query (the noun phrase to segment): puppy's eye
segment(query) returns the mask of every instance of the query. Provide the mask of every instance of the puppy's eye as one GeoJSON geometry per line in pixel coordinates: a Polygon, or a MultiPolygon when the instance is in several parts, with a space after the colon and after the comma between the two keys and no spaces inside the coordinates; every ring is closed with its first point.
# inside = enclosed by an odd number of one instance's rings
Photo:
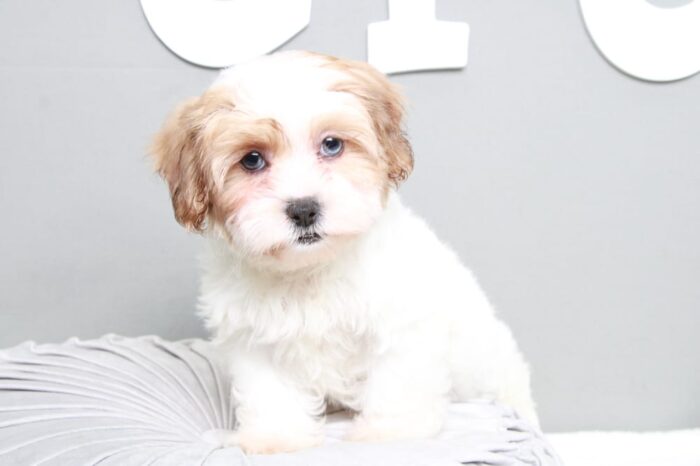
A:
{"type": "Polygon", "coordinates": [[[344,144],[342,140],[333,136],[324,138],[321,144],[320,150],[320,154],[325,157],[335,157],[341,154],[344,148],[344,144]]]}
{"type": "Polygon", "coordinates": [[[241,164],[246,170],[251,171],[258,171],[264,168],[266,164],[265,160],[259,152],[255,151],[251,151],[244,156],[241,160],[241,164]]]}

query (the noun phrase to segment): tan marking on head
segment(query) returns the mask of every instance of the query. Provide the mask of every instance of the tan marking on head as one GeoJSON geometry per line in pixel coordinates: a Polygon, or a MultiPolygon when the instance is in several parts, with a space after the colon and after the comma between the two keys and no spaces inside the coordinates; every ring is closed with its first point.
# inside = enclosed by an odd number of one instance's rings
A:
{"type": "Polygon", "coordinates": [[[334,85],[330,90],[350,93],[359,99],[363,104],[372,120],[376,136],[382,148],[382,155],[387,165],[387,175],[391,184],[397,186],[409,176],[413,168],[413,154],[412,149],[402,127],[404,112],[403,98],[396,85],[390,82],[386,76],[368,64],[363,62],[339,59],[334,57],[327,57],[327,65],[342,72],[348,79],[342,80],[334,85]]]}
{"type": "Polygon", "coordinates": [[[343,113],[329,113],[318,117],[313,121],[311,127],[312,145],[318,149],[324,138],[330,136],[336,137],[342,140],[344,145],[343,153],[336,158],[328,159],[329,167],[333,167],[342,173],[358,187],[365,187],[380,184],[386,171],[386,165],[383,160],[377,158],[377,143],[373,127],[365,117],[343,113]]]}
{"type": "Polygon", "coordinates": [[[234,105],[232,91],[224,86],[208,90],[200,97],[190,99],[175,109],[155,138],[151,148],[156,170],[168,183],[176,219],[186,228],[197,231],[204,230],[207,216],[213,212],[232,211],[219,205],[224,190],[231,192],[230,185],[236,182],[237,177],[231,174],[244,170],[237,164],[248,151],[257,150],[266,153],[278,152],[285,143],[280,125],[275,120],[257,118],[238,111],[234,105]]]}

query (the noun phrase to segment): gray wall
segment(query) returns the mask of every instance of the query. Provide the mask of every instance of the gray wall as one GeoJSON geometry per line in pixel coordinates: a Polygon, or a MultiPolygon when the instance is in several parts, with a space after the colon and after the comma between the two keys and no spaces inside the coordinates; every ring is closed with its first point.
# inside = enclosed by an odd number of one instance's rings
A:
{"type": "MultiPolygon", "coordinates": [[[[471,59],[466,71],[417,73],[394,77],[404,86],[411,102],[409,128],[417,156],[416,172],[401,190],[405,198],[474,269],[533,364],[535,390],[546,430],[597,428],[660,429],[700,425],[700,346],[698,342],[700,295],[700,76],[667,85],[646,84],[618,73],[598,54],[585,31],[575,0],[447,0],[438,2],[439,18],[468,21],[472,28],[471,59]]],[[[197,283],[196,256],[201,240],[182,231],[173,220],[165,187],[151,172],[144,153],[150,137],[173,104],[204,89],[216,74],[176,59],[150,32],[137,0],[0,0],[0,348],[28,339],[57,342],[70,336],[93,337],[109,332],[131,335],[154,333],[171,339],[204,334],[194,312],[197,283]]],[[[316,0],[310,26],[283,48],[306,48],[364,60],[366,23],[386,18],[384,0],[316,0]]]]}

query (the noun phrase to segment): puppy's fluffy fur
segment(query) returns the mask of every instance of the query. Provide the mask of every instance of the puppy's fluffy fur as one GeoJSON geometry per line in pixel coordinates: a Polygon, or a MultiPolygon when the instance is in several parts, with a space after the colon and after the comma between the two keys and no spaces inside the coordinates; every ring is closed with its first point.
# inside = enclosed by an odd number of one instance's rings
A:
{"type": "Polygon", "coordinates": [[[403,105],[399,91],[383,75],[366,64],[305,52],[286,52],[264,57],[225,71],[203,95],[186,102],[174,112],[156,138],[152,152],[157,169],[169,185],[177,221],[190,229],[204,232],[210,246],[204,262],[200,310],[231,365],[239,425],[232,439],[250,453],[289,451],[318,444],[323,413],[331,405],[356,411],[352,440],[377,440],[431,436],[440,430],[449,400],[489,397],[509,404],[536,423],[527,367],[508,328],[498,318],[472,275],[421,219],[402,204],[394,189],[413,170],[412,150],[402,130],[403,105]],[[301,223],[290,212],[290,205],[300,199],[313,199],[313,218],[301,223]],[[329,155],[323,143],[329,137],[342,142],[341,153],[329,155]]]}

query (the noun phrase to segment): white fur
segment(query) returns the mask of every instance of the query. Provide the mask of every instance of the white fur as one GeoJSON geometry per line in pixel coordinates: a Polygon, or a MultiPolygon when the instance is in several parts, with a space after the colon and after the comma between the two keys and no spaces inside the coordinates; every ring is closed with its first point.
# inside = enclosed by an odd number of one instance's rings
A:
{"type": "Polygon", "coordinates": [[[488,397],[507,403],[536,423],[536,416],[530,392],[528,369],[508,328],[500,321],[472,275],[421,219],[404,206],[395,192],[386,193],[386,182],[362,183],[364,179],[335,168],[334,161],[319,158],[315,145],[320,137],[311,130],[317,117],[341,113],[355,122],[357,138],[369,156],[380,157],[381,145],[373,132],[370,115],[358,100],[346,93],[328,91],[330,84],[344,78],[339,71],[318,65],[324,60],[305,54],[278,54],[223,73],[217,84],[226,86],[235,94],[236,110],[254,118],[273,118],[284,129],[286,153],[270,155],[270,167],[258,175],[267,182],[264,188],[250,187],[244,204],[227,220],[208,229],[209,248],[204,260],[200,309],[217,342],[230,360],[239,426],[233,440],[249,452],[277,452],[307,447],[320,442],[320,424],[327,405],[347,407],[358,413],[351,439],[376,440],[433,436],[441,429],[448,401],[488,397]],[[311,245],[302,245],[283,208],[290,198],[316,196],[323,206],[322,222],[317,229],[324,239],[311,245]]]}
{"type": "Polygon", "coordinates": [[[297,447],[313,444],[319,428],[312,418],[323,413],[325,398],[359,411],[355,438],[377,439],[430,436],[440,429],[447,401],[489,397],[512,405],[523,415],[537,421],[530,393],[528,370],[509,330],[496,316],[476,281],[451,250],[441,243],[427,225],[392,196],[382,217],[362,239],[341,253],[334,261],[301,273],[276,275],[251,268],[230,252],[224,241],[212,239],[204,264],[205,273],[202,284],[201,309],[217,341],[230,350],[240,425],[274,441],[270,437],[300,436],[292,441],[297,447]]]}

